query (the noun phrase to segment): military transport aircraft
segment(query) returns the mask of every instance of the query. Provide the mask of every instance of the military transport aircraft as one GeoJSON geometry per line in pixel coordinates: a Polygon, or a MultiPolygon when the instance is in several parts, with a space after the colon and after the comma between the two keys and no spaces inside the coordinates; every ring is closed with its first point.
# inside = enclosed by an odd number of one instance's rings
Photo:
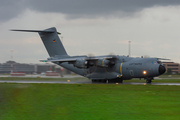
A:
{"type": "Polygon", "coordinates": [[[75,73],[88,78],[92,80],[93,83],[99,82],[104,83],[108,82],[109,83],[122,83],[124,79],[125,80],[129,80],[133,78],[143,78],[147,81],[145,82],[150,84],[154,77],[158,76],[164,73],[165,73],[166,69],[162,63],[161,64],[160,58],[135,58],[126,56],[112,55],[98,56],[94,57],[82,56],[69,56],[66,51],[58,35],[59,34],[54,26],[51,28],[43,30],[11,30],[13,31],[34,32],[38,32],[45,46],[50,57],[45,60],[40,60],[43,62],[52,62],[61,66],[75,73]]]}

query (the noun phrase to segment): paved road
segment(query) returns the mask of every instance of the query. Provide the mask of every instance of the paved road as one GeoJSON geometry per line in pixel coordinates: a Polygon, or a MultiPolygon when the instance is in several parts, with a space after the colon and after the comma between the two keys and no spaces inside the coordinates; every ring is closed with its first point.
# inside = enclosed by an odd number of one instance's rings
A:
{"type": "MultiPolygon", "coordinates": [[[[36,81],[28,80],[30,81],[26,80],[25,81],[19,80],[0,80],[0,83],[40,83],[55,84],[92,84],[90,80],[89,81],[85,80],[77,81],[69,81],[71,80],[65,81],[36,81]]],[[[151,83],[151,85],[173,85],[180,86],[180,83],[151,83]]],[[[122,84],[126,84],[139,85],[148,85],[145,83],[131,82],[125,82],[122,84]]],[[[107,83],[100,83],[101,84],[109,84],[107,83]]],[[[117,83],[110,83],[113,84],[119,84],[117,83]]],[[[100,84],[98,83],[96,83],[96,84],[100,84]]]]}

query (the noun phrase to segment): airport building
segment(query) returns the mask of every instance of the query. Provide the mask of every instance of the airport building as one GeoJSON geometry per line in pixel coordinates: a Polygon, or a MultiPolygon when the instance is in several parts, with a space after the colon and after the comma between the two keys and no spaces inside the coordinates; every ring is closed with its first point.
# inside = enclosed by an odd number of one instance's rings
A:
{"type": "Polygon", "coordinates": [[[166,72],[164,73],[172,72],[170,73],[175,74],[180,73],[180,64],[179,63],[169,62],[162,62],[163,64],[166,68],[166,72]]]}
{"type": "Polygon", "coordinates": [[[28,74],[32,74],[37,73],[37,74],[46,73],[48,71],[53,71],[58,72],[64,74],[71,74],[71,72],[70,71],[63,68],[55,64],[51,64],[47,63],[43,64],[30,64],[22,63],[18,63],[14,61],[8,61],[5,63],[0,63],[0,74],[10,74],[11,72],[11,68],[13,72],[20,72],[28,74]]]}

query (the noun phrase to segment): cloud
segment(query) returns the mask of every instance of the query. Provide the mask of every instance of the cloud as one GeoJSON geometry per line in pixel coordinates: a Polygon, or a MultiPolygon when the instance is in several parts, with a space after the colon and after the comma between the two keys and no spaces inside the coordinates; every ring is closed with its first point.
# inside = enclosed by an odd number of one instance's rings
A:
{"type": "Polygon", "coordinates": [[[131,18],[125,17],[121,18],[117,17],[112,17],[107,19],[100,16],[97,18],[90,18],[92,19],[85,18],[67,19],[65,14],[52,12],[43,12],[35,10],[28,9],[24,10],[22,14],[17,17],[3,23],[0,30],[1,34],[0,38],[1,46],[1,61],[9,60],[10,56],[10,50],[13,49],[14,51],[14,61],[38,62],[39,59],[43,59],[48,57],[46,50],[37,33],[30,33],[10,32],[9,29],[45,29],[54,26],[56,27],[58,31],[62,33],[63,38],[63,43],[69,55],[81,55],[85,54],[92,53],[96,55],[106,55],[111,52],[120,55],[128,55],[128,41],[131,41],[131,46],[132,50],[131,55],[134,56],[139,56],[146,55],[158,57],[161,56],[165,56],[168,58],[173,58],[177,60],[180,60],[178,55],[171,57],[168,56],[175,51],[178,53],[180,51],[179,44],[179,29],[178,25],[180,20],[180,6],[167,6],[165,7],[155,6],[150,8],[146,8],[139,12],[135,16],[129,17],[131,18]],[[174,48],[167,49],[162,45],[169,45],[174,48]]]}
{"type": "Polygon", "coordinates": [[[164,43],[158,46],[162,49],[168,49],[168,51],[171,47],[172,46],[166,43],[164,43]]]}
{"type": "Polygon", "coordinates": [[[122,41],[118,41],[118,44],[129,44],[129,41],[128,40],[124,40],[122,41]]]}
{"type": "Polygon", "coordinates": [[[0,23],[11,19],[15,17],[16,17],[22,13],[25,8],[23,0],[15,0],[17,1],[13,0],[2,0],[0,4],[0,23]]]}
{"type": "Polygon", "coordinates": [[[140,0],[125,0],[127,1],[121,0],[110,0],[112,1],[106,0],[90,0],[92,1],[86,0],[50,0],[52,1],[47,0],[43,0],[43,3],[42,0],[28,0],[27,3],[31,9],[32,9],[43,12],[60,12],[62,13],[71,15],[75,14],[84,14],[82,15],[89,14],[109,14],[114,12],[115,11],[133,12],[135,11],[142,10],[142,9],[147,7],[151,7],[155,5],[161,6],[174,5],[180,4],[180,1],[174,0],[168,1],[170,0],[148,0],[144,1],[140,0]]]}
{"type": "Polygon", "coordinates": [[[160,6],[179,5],[180,1],[174,0],[145,0],[147,1],[141,0],[110,0],[112,1],[106,0],[37,0],[15,0],[3,0],[5,1],[1,1],[0,8],[0,22],[3,22],[11,19],[15,17],[16,17],[22,13],[27,9],[33,10],[38,12],[47,13],[61,13],[67,16],[65,17],[69,19],[83,18],[87,18],[106,17],[125,17],[130,16],[137,12],[137,11],[141,11],[142,9],[147,8],[154,6],[160,6]]]}

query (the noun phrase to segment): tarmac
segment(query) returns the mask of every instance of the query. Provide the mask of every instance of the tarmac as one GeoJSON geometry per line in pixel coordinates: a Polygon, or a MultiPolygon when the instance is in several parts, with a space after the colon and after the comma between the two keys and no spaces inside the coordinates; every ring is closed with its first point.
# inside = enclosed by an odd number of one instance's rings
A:
{"type": "MultiPolygon", "coordinates": [[[[0,80],[0,83],[33,83],[38,84],[42,83],[47,84],[109,84],[107,83],[92,83],[89,79],[89,81],[86,80],[82,81],[84,80],[78,81],[69,81],[71,80],[63,81],[42,81],[28,80],[30,81],[26,80],[25,81],[19,80],[0,80]]],[[[180,86],[180,83],[153,83],[153,82],[149,84],[148,82],[148,84],[146,83],[130,82],[125,82],[123,83],[108,83],[111,84],[115,84],[119,85],[117,84],[121,85],[124,84],[124,85],[128,84],[135,85],[173,85],[180,86]]]]}
{"type": "MultiPolygon", "coordinates": [[[[107,83],[92,83],[91,80],[86,80],[88,79],[83,80],[83,79],[75,81],[74,80],[72,81],[70,80],[72,78],[81,77],[83,76],[75,75],[66,75],[62,77],[65,78],[69,78],[69,80],[66,81],[62,80],[64,81],[59,80],[57,81],[58,80],[54,81],[49,81],[45,80],[47,81],[43,80],[45,81],[40,80],[42,81],[34,80],[0,80],[0,83],[34,83],[38,84],[42,83],[49,84],[109,84],[107,83]]],[[[153,82],[149,84],[140,82],[126,82],[122,83],[108,83],[111,84],[118,84],[116,85],[120,84],[119,85],[125,84],[126,86],[126,84],[137,85],[173,85],[180,86],[180,83],[153,83],[153,82]]],[[[39,77],[42,78],[63,78],[60,76],[44,76],[40,75],[42,76],[38,75],[27,75],[25,76],[21,76],[24,77],[28,77],[35,78],[39,77]]],[[[12,77],[9,75],[0,75],[0,77],[12,77]]],[[[160,78],[155,78],[158,79],[160,78]]]]}

